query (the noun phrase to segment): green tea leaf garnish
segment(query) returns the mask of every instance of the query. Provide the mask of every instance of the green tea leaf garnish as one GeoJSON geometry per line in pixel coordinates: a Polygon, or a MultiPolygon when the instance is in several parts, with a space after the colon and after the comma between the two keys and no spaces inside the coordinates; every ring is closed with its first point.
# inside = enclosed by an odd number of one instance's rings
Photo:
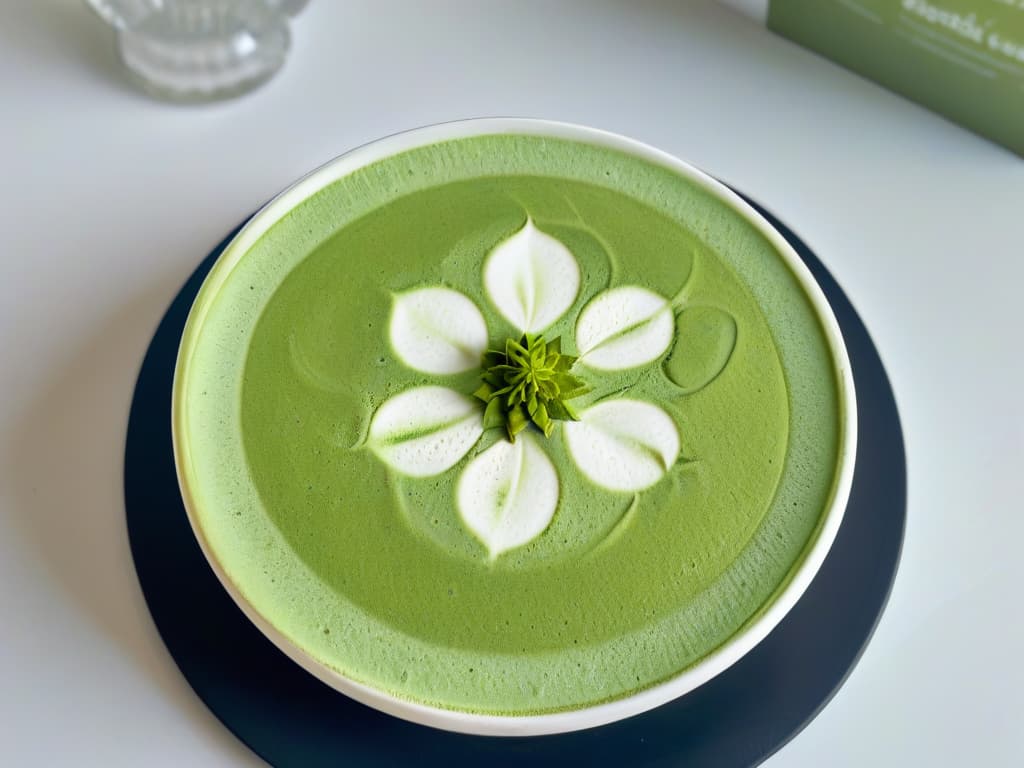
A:
{"type": "Polygon", "coordinates": [[[520,340],[507,339],[503,350],[488,350],[483,356],[482,385],[472,394],[487,405],[484,417],[484,429],[503,425],[511,442],[516,436],[532,422],[545,436],[550,436],[557,420],[578,420],[578,416],[567,401],[592,390],[581,378],[569,372],[577,358],[573,356],[562,354],[559,337],[547,343],[541,335],[524,334],[520,340]]]}

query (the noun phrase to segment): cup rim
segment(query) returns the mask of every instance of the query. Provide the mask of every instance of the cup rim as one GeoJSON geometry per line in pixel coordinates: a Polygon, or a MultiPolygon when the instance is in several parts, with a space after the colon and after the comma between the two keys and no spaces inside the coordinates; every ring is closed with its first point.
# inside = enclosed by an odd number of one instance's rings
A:
{"type": "Polygon", "coordinates": [[[172,396],[172,438],[177,478],[189,523],[207,562],[226,591],[250,621],[281,651],[313,676],[343,694],[380,711],[416,723],[459,733],[493,736],[534,736],[569,732],[603,725],[648,711],[688,693],[723,672],[749,652],[777,626],[805,592],[827,556],[841,524],[852,486],[857,440],[856,396],[850,362],[838,323],[819,285],[791,245],[765,218],[731,189],[686,161],[644,143],[611,132],[570,123],[531,118],[473,118],[415,128],[369,142],[332,159],[297,180],[264,205],[229,242],[209,272],[191,308],[178,348],[172,396]],[[183,433],[184,358],[209,309],[209,298],[215,296],[236,264],[262,235],[291,209],[326,186],[374,162],[405,151],[441,142],[497,134],[531,135],[582,142],[619,151],[663,167],[686,178],[736,211],[770,242],[807,295],[824,332],[830,350],[843,415],[836,477],[828,506],[790,579],[768,599],[754,619],[747,622],[719,647],[668,680],[618,699],[577,709],[530,715],[481,714],[432,706],[403,699],[351,679],[316,660],[274,627],[244,596],[221,565],[203,533],[184,469],[187,453],[183,433]]]}

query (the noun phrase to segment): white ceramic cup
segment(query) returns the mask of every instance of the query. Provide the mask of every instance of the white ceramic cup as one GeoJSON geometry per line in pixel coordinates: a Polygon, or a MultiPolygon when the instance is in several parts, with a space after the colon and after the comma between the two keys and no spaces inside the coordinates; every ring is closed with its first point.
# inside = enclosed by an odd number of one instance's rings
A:
{"type": "Polygon", "coordinates": [[[234,238],[210,273],[189,319],[189,327],[201,324],[203,294],[212,295],[253,243],[293,208],[323,188],[365,166],[398,153],[448,140],[496,134],[524,134],[570,140],[611,148],[668,169],[685,178],[734,209],[770,241],[797,278],[815,308],[830,345],[839,388],[844,421],[833,496],[815,538],[788,583],[758,617],[714,651],[670,680],[619,699],[579,709],[548,714],[517,716],[488,715],[449,710],[411,702],[347,678],[324,665],[291,642],[248,602],[218,563],[201,531],[193,498],[183,473],[183,436],[179,427],[181,398],[176,377],[173,411],[174,448],[183,500],[201,548],[220,581],[248,618],[284,653],[323,682],[354,699],[389,714],[421,724],[462,733],[498,736],[529,736],[574,731],[606,724],[647,711],[689,692],[728,668],[763,640],[798,601],[821,566],[836,536],[847,504],[853,477],[857,435],[855,392],[849,360],[837,322],[819,286],[789,243],[759,214],[731,190],[703,172],[669,154],[624,137],[591,128],[535,119],[496,118],[459,121],[425,127],[383,138],[338,157],[296,182],[263,207],[234,238]]]}

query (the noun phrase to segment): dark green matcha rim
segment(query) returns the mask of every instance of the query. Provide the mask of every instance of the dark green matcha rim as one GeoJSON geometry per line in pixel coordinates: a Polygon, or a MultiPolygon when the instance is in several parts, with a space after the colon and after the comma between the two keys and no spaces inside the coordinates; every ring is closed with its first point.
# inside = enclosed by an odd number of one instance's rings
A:
{"type": "Polygon", "coordinates": [[[361,702],[407,720],[459,732],[493,735],[537,735],[589,728],[646,711],[690,691],[729,667],[761,641],[782,619],[807,588],[828,553],[840,525],[852,483],[856,442],[856,403],[850,364],[837,322],[821,290],[788,242],[762,217],[732,191],[700,171],[670,155],[633,140],[599,130],[568,124],[530,119],[496,118],[453,122],[412,130],[370,143],[341,156],[305,176],[264,206],[228,245],[205,280],[191,310],[182,336],[176,365],[172,401],[172,433],[177,477],[190,523],[203,552],[227,592],[259,630],[296,663],[327,684],[361,702]],[[404,700],[336,672],[306,652],[265,619],[226,572],[203,531],[197,512],[198,502],[190,486],[192,455],[184,436],[184,409],[191,356],[209,310],[235,267],[252,246],[289,211],[330,184],[366,166],[400,153],[442,142],[490,135],[522,135],[574,141],[625,153],[674,172],[716,197],[756,228],[772,245],[810,300],[829,345],[842,411],[839,458],[827,508],[785,581],[726,642],[670,679],[621,698],[573,710],[527,715],[496,715],[461,712],[404,700]]]}

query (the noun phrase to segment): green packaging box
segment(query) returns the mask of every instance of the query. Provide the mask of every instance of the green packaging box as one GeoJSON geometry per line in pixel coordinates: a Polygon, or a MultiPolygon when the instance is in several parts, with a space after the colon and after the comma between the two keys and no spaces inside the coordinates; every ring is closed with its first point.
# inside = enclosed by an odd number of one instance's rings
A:
{"type": "Polygon", "coordinates": [[[906,96],[1024,156],[1024,0],[770,0],[767,23],[770,29],[906,96]]]}

